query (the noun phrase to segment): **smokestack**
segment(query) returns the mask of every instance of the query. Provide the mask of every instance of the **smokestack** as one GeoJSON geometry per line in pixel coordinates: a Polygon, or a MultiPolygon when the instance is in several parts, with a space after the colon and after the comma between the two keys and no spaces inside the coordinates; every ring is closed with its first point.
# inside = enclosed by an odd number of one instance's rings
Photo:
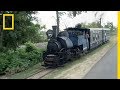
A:
{"type": "Polygon", "coordinates": [[[57,26],[52,26],[53,30],[53,37],[56,38],[58,34],[57,26]]]}

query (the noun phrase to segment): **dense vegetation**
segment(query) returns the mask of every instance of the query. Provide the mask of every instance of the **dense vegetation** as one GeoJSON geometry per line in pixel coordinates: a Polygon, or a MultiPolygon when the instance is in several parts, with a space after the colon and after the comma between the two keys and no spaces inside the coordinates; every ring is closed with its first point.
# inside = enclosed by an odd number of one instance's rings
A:
{"type": "Polygon", "coordinates": [[[42,50],[34,46],[35,45],[29,42],[24,45],[27,47],[23,48],[18,48],[15,50],[9,50],[5,52],[0,52],[0,74],[6,73],[7,74],[13,74],[24,70],[42,61],[42,57],[41,59],[42,54],[42,50]]]}
{"type": "MultiPolygon", "coordinates": [[[[39,34],[39,30],[43,29],[44,28],[46,27],[44,26],[39,25],[41,24],[35,24],[31,21],[36,20],[38,19],[32,16],[38,12],[30,11],[5,11],[1,13],[10,13],[14,14],[15,22],[14,20],[15,27],[14,31],[10,31],[6,30],[7,31],[3,30],[0,30],[1,35],[0,40],[0,44],[1,42],[0,47],[4,48],[3,47],[16,49],[19,45],[23,44],[28,41],[35,42],[39,42],[41,37],[40,32],[39,34]]],[[[9,24],[10,20],[8,19],[5,21],[9,23],[6,24],[9,24]]],[[[2,16],[1,14],[0,20],[2,21],[2,16]]],[[[2,22],[1,25],[0,29],[2,29],[2,22]]]]}
{"type": "MultiPolygon", "coordinates": [[[[0,48],[0,74],[6,73],[9,74],[14,74],[14,73],[22,71],[40,62],[41,61],[42,51],[42,50],[36,47],[32,44],[33,43],[37,43],[42,41],[42,38],[40,30],[46,27],[44,26],[46,25],[41,26],[40,24],[35,24],[31,21],[36,20],[38,19],[32,16],[38,12],[32,11],[1,11],[0,13],[2,14],[6,13],[5,14],[9,13],[10,14],[14,14],[14,18],[15,18],[14,22],[15,28],[13,31],[3,30],[2,29],[2,15],[0,15],[0,48]],[[23,48],[19,48],[20,45],[24,45],[27,47],[23,48]],[[27,43],[28,41],[29,43],[27,43]],[[31,43],[29,42],[33,42],[31,43]]],[[[8,27],[11,22],[11,20],[6,18],[7,25],[8,27]]]]}

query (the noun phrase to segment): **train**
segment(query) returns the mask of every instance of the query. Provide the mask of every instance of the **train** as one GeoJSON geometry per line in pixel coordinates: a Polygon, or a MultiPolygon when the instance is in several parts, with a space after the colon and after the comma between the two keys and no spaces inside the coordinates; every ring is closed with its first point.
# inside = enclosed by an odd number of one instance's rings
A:
{"type": "Polygon", "coordinates": [[[48,30],[46,33],[49,39],[47,46],[47,50],[43,52],[43,58],[44,66],[47,67],[58,67],[63,65],[67,62],[74,58],[79,57],[84,54],[85,54],[90,51],[94,49],[103,44],[108,42],[110,38],[110,29],[108,28],[83,28],[79,25],[74,26],[76,27],[69,27],[60,32],[57,31],[57,26],[53,26],[53,30],[48,30]]]}

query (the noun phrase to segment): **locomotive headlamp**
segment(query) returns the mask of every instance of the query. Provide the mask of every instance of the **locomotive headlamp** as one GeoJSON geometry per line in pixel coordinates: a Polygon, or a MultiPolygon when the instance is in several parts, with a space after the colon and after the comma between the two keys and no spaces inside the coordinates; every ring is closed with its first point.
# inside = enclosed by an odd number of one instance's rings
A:
{"type": "Polygon", "coordinates": [[[53,30],[51,30],[49,29],[46,33],[47,37],[49,38],[53,37],[53,30]]]}
{"type": "Polygon", "coordinates": [[[51,32],[50,34],[48,34],[49,37],[53,37],[52,36],[51,32]]]}

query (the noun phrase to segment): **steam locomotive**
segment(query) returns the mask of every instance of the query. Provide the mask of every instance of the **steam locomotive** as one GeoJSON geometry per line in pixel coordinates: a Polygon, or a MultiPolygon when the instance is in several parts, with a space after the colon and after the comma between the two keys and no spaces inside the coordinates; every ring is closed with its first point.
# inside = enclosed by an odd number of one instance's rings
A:
{"type": "Polygon", "coordinates": [[[62,31],[58,33],[57,34],[58,30],[57,32],[57,26],[53,26],[53,30],[48,30],[47,33],[46,33],[49,39],[47,47],[47,50],[43,52],[43,56],[44,66],[48,66],[57,67],[61,65],[63,65],[67,62],[73,58],[79,57],[80,56],[84,53],[86,53],[92,49],[94,49],[103,44],[104,43],[108,42],[110,37],[110,30],[107,28],[81,28],[78,24],[77,26],[64,29],[64,31],[62,31]]]}

